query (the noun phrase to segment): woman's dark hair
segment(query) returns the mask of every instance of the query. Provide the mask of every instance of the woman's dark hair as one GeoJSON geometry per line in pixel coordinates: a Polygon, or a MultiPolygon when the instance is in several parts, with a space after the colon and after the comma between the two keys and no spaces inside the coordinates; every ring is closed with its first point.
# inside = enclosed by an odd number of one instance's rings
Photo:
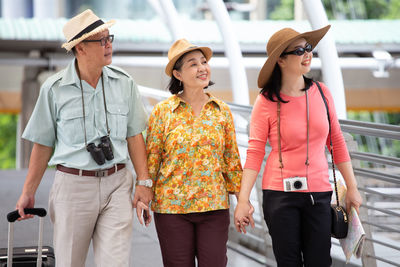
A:
{"type": "MultiPolygon", "coordinates": [[[[274,70],[273,71],[269,79],[264,87],[260,90],[260,94],[261,94],[267,99],[274,102],[277,102],[278,100],[283,103],[287,103],[290,101],[287,101],[283,100],[280,94],[281,86],[281,82],[282,74],[280,68],[278,64],[275,64],[274,70]]],[[[303,76],[305,83],[305,88],[301,89],[304,91],[308,90],[312,84],[313,80],[304,76],[303,76]]]]}
{"type": "Polygon", "coordinates": [[[261,94],[269,100],[275,102],[278,100],[283,103],[287,103],[289,102],[282,99],[280,94],[281,84],[281,80],[282,76],[280,68],[278,64],[275,64],[275,66],[270,77],[267,82],[264,86],[260,91],[260,95],[261,94]]]}
{"type": "MultiPolygon", "coordinates": [[[[183,85],[180,80],[179,80],[172,74],[168,86],[167,84],[167,89],[173,94],[177,94],[183,91],[183,85]]],[[[183,64],[183,57],[188,53],[185,53],[176,61],[174,66],[173,69],[174,70],[180,71],[183,64]]],[[[209,80],[209,84],[203,89],[207,89],[209,85],[210,86],[214,84],[214,82],[210,81],[209,80]]],[[[189,52],[197,51],[198,50],[193,50],[189,52]]],[[[202,52],[200,49],[198,51],[202,52]]]]}

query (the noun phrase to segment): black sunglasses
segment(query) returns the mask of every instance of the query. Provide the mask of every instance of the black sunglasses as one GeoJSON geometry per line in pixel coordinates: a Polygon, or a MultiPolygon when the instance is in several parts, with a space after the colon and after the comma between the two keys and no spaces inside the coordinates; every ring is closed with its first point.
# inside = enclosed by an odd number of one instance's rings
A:
{"type": "Polygon", "coordinates": [[[291,54],[299,56],[301,56],[306,52],[310,53],[311,51],[312,53],[313,48],[311,44],[306,44],[306,45],[303,49],[303,47],[296,48],[295,50],[287,52],[284,52],[280,55],[282,56],[286,55],[291,54]]]}
{"type": "Polygon", "coordinates": [[[114,39],[114,35],[109,35],[107,36],[97,40],[84,40],[81,42],[100,42],[101,46],[105,46],[107,42],[108,42],[112,43],[114,39]]]}

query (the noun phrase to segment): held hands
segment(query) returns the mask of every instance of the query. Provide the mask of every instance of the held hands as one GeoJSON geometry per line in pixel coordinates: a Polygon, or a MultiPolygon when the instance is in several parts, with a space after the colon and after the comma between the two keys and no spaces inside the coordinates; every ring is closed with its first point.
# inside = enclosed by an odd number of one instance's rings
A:
{"type": "Polygon", "coordinates": [[[137,185],[135,189],[134,197],[133,202],[133,207],[136,208],[136,211],[139,222],[144,226],[148,226],[150,224],[152,219],[149,206],[153,197],[153,192],[151,188],[145,186],[137,185]]]}
{"type": "Polygon", "coordinates": [[[143,202],[144,203],[149,204],[153,197],[153,191],[151,188],[144,186],[142,186],[138,185],[137,187],[136,185],[133,202],[133,207],[135,208],[137,207],[137,203],[139,200],[143,202]]]}
{"type": "Polygon", "coordinates": [[[254,208],[250,202],[251,201],[238,201],[234,214],[234,221],[237,232],[246,234],[246,227],[250,224],[253,229],[255,226],[254,220],[253,218],[254,208]]]}
{"type": "Polygon", "coordinates": [[[139,222],[144,226],[148,226],[151,222],[152,218],[150,212],[149,206],[147,203],[147,205],[141,201],[138,201],[136,207],[136,211],[139,222]]]}

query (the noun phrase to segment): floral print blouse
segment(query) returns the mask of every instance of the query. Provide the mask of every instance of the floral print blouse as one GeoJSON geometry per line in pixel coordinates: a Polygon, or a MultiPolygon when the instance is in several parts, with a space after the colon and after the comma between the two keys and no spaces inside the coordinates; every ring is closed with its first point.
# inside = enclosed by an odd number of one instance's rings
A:
{"type": "Polygon", "coordinates": [[[150,176],[153,180],[154,199],[152,203],[152,210],[159,213],[170,213],[179,214],[210,211],[229,208],[229,200],[228,193],[239,192],[242,174],[242,168],[239,155],[232,115],[228,106],[208,93],[209,99],[197,117],[194,116],[191,106],[178,96],[175,95],[157,104],[154,108],[150,117],[146,140],[148,163],[150,176]]]}

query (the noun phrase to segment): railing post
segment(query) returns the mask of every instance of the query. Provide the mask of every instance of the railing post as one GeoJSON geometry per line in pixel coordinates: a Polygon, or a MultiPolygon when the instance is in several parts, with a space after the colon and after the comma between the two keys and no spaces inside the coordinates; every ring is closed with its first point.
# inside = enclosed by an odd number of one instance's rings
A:
{"type": "MultiPolygon", "coordinates": [[[[361,258],[363,266],[373,267],[377,267],[375,256],[375,252],[374,247],[372,242],[366,240],[364,244],[364,250],[363,248],[362,258],[361,258]]],[[[343,133],[346,143],[347,147],[350,153],[354,151],[354,152],[358,152],[358,147],[357,143],[353,138],[351,134],[345,132],[343,133]]],[[[368,218],[368,211],[366,207],[361,207],[359,215],[361,221],[370,221],[368,218]]],[[[369,224],[362,224],[367,238],[370,239],[372,238],[371,233],[371,228],[369,224]]],[[[355,177],[359,188],[364,188],[364,182],[363,178],[356,175],[355,177]]],[[[352,158],[352,164],[354,168],[360,168],[360,161],[352,158]]],[[[363,203],[367,203],[366,192],[360,191],[363,201],[363,203]]]]}

